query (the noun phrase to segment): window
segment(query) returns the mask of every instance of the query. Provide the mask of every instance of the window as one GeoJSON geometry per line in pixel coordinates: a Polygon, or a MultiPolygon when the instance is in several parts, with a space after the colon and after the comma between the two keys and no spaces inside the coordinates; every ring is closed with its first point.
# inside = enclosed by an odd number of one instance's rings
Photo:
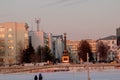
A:
{"type": "Polygon", "coordinates": [[[4,50],[4,46],[0,46],[0,50],[4,50]]]}
{"type": "Polygon", "coordinates": [[[4,46],[0,46],[0,56],[4,56],[5,51],[5,47],[4,46]]]}
{"type": "Polygon", "coordinates": [[[112,45],[112,49],[115,49],[114,45],[113,47],[112,45]]]}
{"type": "Polygon", "coordinates": [[[15,48],[13,46],[9,46],[8,48],[13,50],[15,48]]]}
{"type": "Polygon", "coordinates": [[[12,28],[8,28],[8,31],[11,32],[12,30],[12,28]]]}
{"type": "Polygon", "coordinates": [[[8,40],[9,45],[11,43],[13,43],[13,40],[8,40]]]}
{"type": "Polygon", "coordinates": [[[4,44],[5,42],[5,40],[0,40],[0,44],[4,44]]]}
{"type": "Polygon", "coordinates": [[[112,44],[114,44],[114,41],[112,41],[112,44]]]}
{"type": "Polygon", "coordinates": [[[10,38],[14,36],[12,34],[8,34],[9,39],[10,38]]]}
{"type": "Polygon", "coordinates": [[[4,32],[5,30],[5,28],[4,27],[0,27],[0,32],[4,32]]]}
{"type": "Polygon", "coordinates": [[[4,34],[0,34],[0,38],[4,38],[6,36],[4,34]]]}
{"type": "Polygon", "coordinates": [[[27,38],[28,36],[27,32],[26,34],[25,32],[24,37],[27,38]]]}

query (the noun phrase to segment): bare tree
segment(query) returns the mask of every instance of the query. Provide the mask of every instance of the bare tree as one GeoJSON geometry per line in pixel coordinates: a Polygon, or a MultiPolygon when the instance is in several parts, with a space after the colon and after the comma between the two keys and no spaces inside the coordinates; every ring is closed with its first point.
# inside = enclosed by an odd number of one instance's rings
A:
{"type": "Polygon", "coordinates": [[[97,46],[97,53],[99,53],[99,60],[102,61],[106,61],[107,59],[107,54],[109,47],[101,41],[98,41],[97,46]]]}
{"type": "Polygon", "coordinates": [[[90,44],[85,40],[83,40],[79,43],[78,52],[79,58],[82,59],[85,63],[87,60],[87,52],[89,55],[89,61],[92,62],[93,60],[93,56],[90,44]]]}

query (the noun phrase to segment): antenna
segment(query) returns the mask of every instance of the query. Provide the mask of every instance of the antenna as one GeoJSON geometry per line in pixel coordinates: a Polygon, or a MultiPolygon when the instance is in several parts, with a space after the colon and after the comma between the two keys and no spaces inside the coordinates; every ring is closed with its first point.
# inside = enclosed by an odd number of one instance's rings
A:
{"type": "Polygon", "coordinates": [[[39,29],[40,19],[36,19],[35,17],[35,21],[37,25],[37,31],[39,31],[39,29]]]}

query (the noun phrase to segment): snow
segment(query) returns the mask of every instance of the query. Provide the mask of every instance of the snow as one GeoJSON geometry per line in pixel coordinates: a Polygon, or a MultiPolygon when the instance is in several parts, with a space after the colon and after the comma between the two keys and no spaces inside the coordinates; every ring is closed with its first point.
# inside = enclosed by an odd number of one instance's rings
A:
{"type": "MultiPolygon", "coordinates": [[[[76,72],[78,71],[71,71],[73,72],[67,71],[69,72],[46,72],[42,73],[43,77],[43,80],[87,80],[87,73],[86,71],[82,71],[76,72]]],[[[111,70],[97,71],[90,71],[90,74],[91,80],[120,80],[120,70],[116,69],[118,70],[111,70]]],[[[34,80],[34,76],[37,75],[38,77],[39,73],[18,73],[16,74],[0,74],[0,80],[34,80]]]]}

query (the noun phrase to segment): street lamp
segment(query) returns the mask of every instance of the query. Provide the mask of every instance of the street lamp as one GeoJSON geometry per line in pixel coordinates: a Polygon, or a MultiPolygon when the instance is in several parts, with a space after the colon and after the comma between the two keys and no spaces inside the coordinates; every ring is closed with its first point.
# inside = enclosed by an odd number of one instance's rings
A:
{"type": "Polygon", "coordinates": [[[88,80],[91,80],[90,76],[89,65],[89,54],[87,52],[87,70],[88,76],[88,80]]]}

